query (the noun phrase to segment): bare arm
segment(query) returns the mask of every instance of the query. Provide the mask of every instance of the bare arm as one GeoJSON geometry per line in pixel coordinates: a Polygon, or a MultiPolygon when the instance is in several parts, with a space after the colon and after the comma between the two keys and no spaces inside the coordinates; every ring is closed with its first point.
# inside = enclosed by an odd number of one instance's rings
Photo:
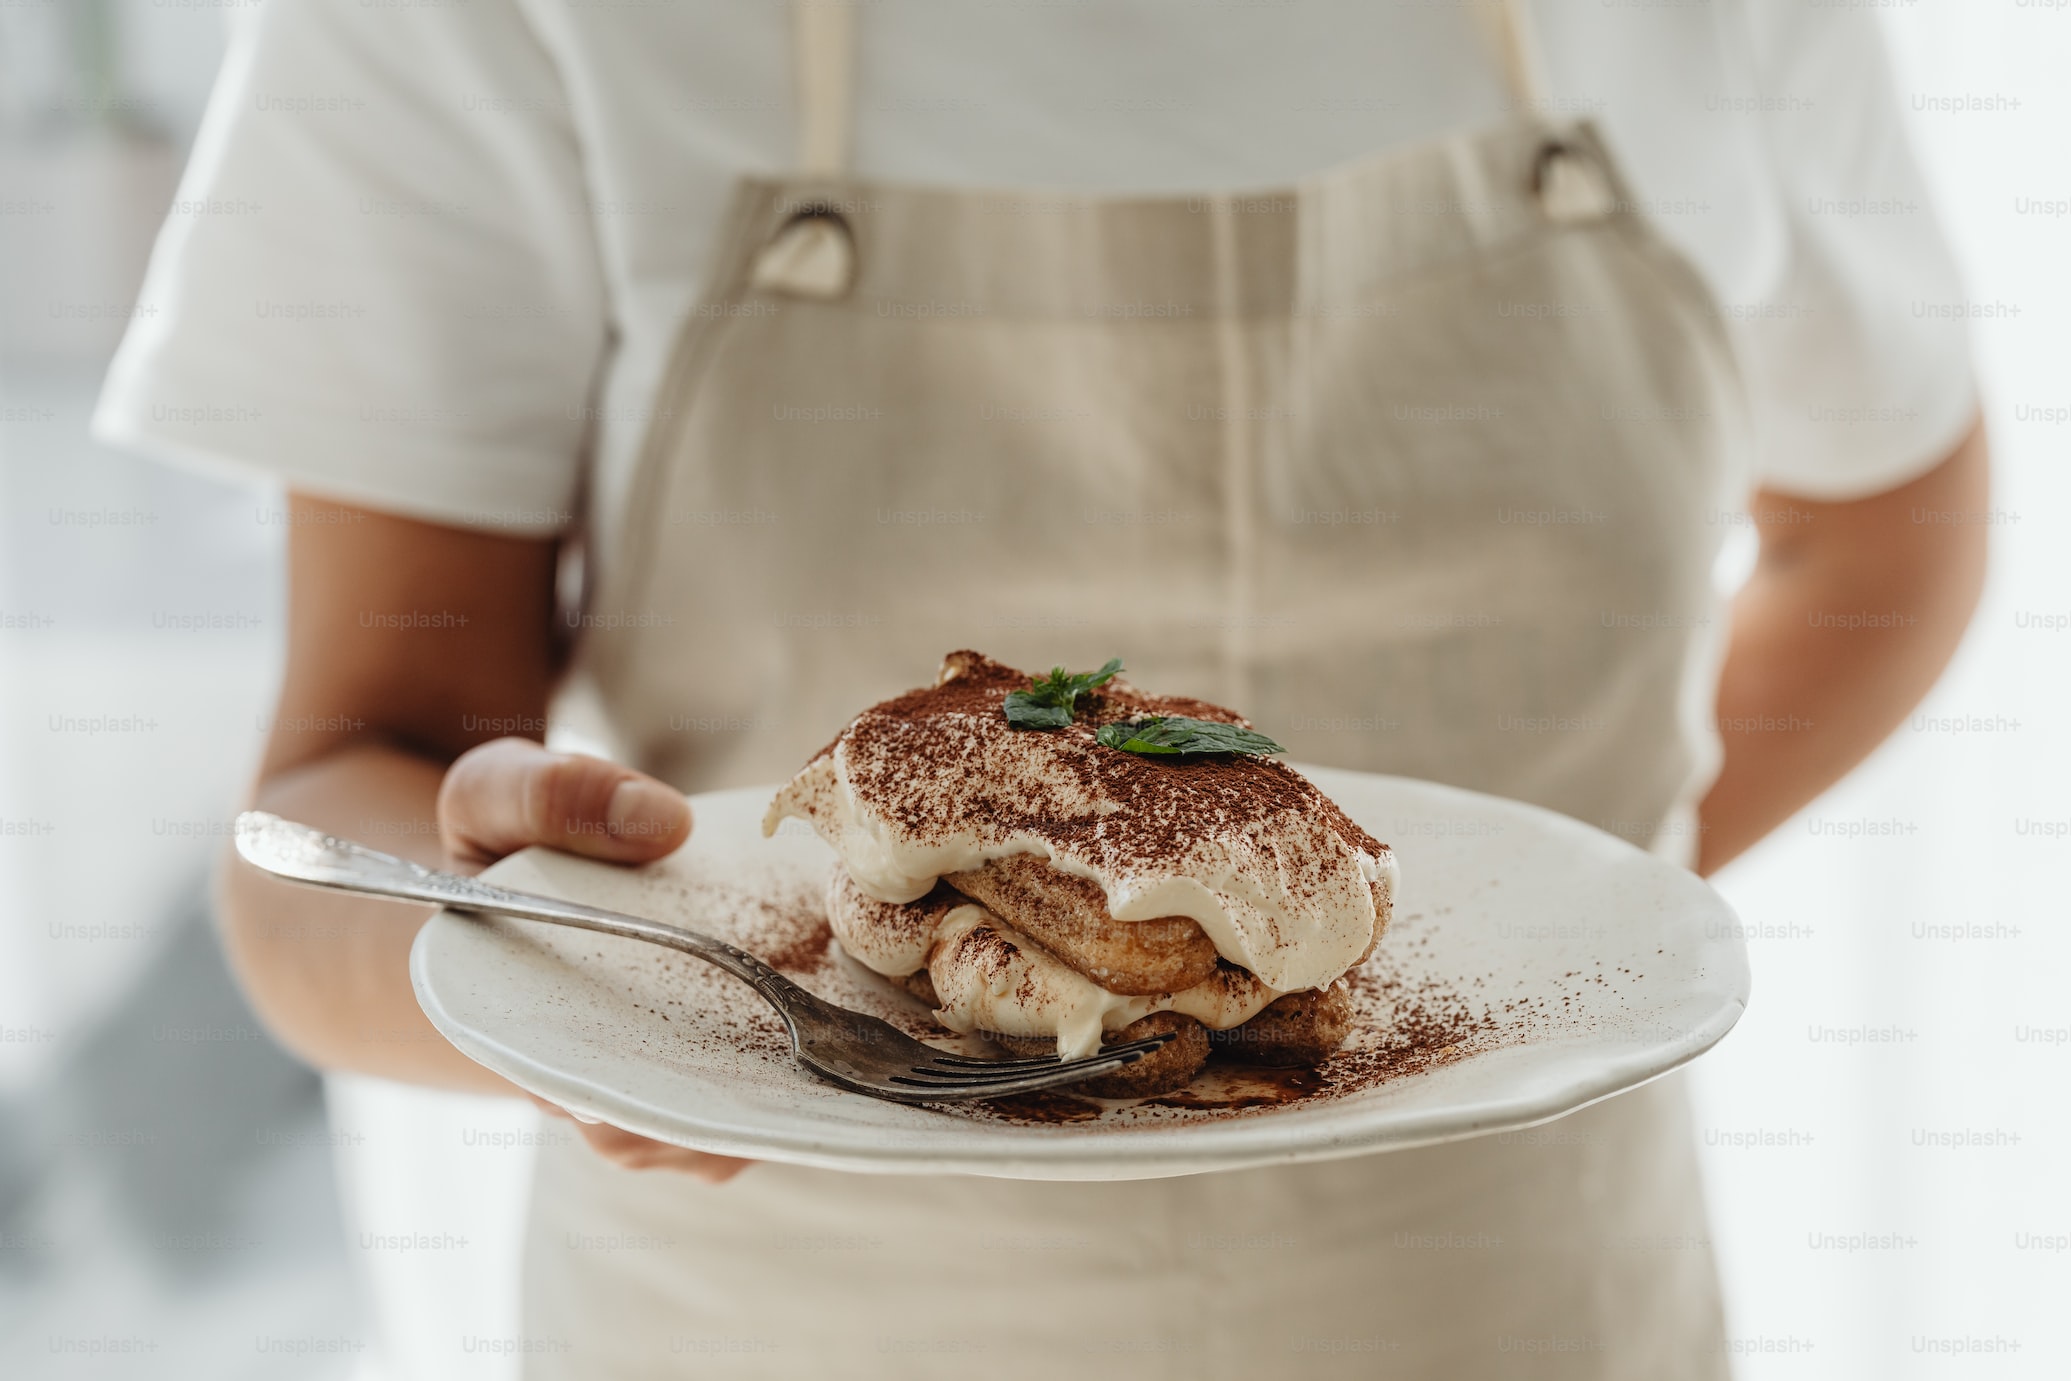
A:
{"type": "Polygon", "coordinates": [[[1734,602],[1730,645],[1717,700],[1725,752],[1723,770],[1699,809],[1703,831],[1698,870],[1709,874],[1741,853],[1845,775],[1901,723],[1946,667],[1976,606],[1984,579],[1989,465],[1981,424],[1935,470],[1896,490],[1854,502],[1814,502],[1762,490],[1752,505],[1763,543],[1756,572],[1734,602]],[[1928,516],[1948,514],[1966,515],[1954,523],[1928,516]]]}
{"type": "MultiPolygon", "coordinates": [[[[528,844],[542,844],[616,862],[639,862],[668,854],[688,836],[691,814],[681,795],[657,781],[599,759],[547,753],[540,743],[557,658],[553,633],[555,544],[423,524],[296,495],[291,497],[290,612],[286,675],[253,800],[258,806],[429,864],[471,872],[528,844]]],[[[224,940],[243,987],[275,1037],[316,1066],[477,1092],[517,1095],[520,1091],[459,1053],[437,1034],[415,1004],[406,970],[409,949],[429,909],[317,892],[274,880],[227,856],[219,889],[224,940]]],[[[586,1137],[623,1164],[665,1164],[719,1179],[742,1163],[658,1146],[614,1129],[585,1127],[586,1137]]]]}

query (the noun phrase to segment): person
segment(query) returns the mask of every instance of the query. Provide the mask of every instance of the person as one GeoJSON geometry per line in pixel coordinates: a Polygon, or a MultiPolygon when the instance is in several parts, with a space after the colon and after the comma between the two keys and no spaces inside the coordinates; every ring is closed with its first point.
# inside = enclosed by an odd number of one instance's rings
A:
{"type": "MultiPolygon", "coordinates": [[[[1987,466],[1963,335],[1938,311],[1961,294],[1902,135],[1875,29],[1858,10],[1755,0],[1725,7],[1099,5],[557,6],[518,0],[411,6],[280,0],[239,34],[171,221],[97,416],[104,438],[195,462],[267,473],[290,489],[288,660],[256,805],[465,869],[536,843],[626,864],[665,856],[694,826],[683,793],[782,779],[861,705],[927,680],[942,652],[969,645],[1023,666],[1127,661],[1138,684],[1235,705],[1304,760],[1440,779],[1561,809],[1707,873],[1737,855],[1856,764],[1918,701],[1952,652],[1979,593],[1983,527],[1913,522],[1914,511],[1981,508],[1987,466]],[[548,751],[548,723],[605,751],[548,751]]],[[[1352,1354],[1400,1376],[1715,1377],[1727,1366],[1684,1091],[1672,1077],[1574,1114],[1545,1133],[1295,1167],[1109,1185],[870,1177],[717,1159],[595,1125],[540,1157],[525,1274],[529,1377],[653,1377],[700,1369],[684,1338],[757,1340],[726,1364],[776,1375],[1050,1374],[1059,1361],[1115,1354],[1141,1376],[1333,1373],[1352,1354]],[[670,1243],[638,1257],[569,1251],[564,1237],[620,1230],[670,1243]]],[[[314,1065],[464,1090],[511,1090],[442,1042],[363,1039],[422,1024],[404,966],[421,914],[288,889],[231,865],[221,884],[225,944],[268,1027],[314,1065]]]]}

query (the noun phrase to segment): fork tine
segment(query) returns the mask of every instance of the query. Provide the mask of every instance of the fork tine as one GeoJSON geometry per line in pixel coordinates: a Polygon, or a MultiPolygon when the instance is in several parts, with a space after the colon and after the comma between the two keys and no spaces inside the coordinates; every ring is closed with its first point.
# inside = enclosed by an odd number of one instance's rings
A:
{"type": "MultiPolygon", "coordinates": [[[[993,1060],[957,1055],[945,1054],[937,1057],[927,1065],[917,1067],[920,1071],[950,1073],[1019,1070],[1033,1071],[1060,1067],[1064,1063],[1055,1055],[1002,1060],[993,1060]]],[[[1172,1038],[1168,1033],[1120,1045],[1104,1047],[1086,1059],[1101,1058],[1120,1053],[1156,1049],[1172,1038]]]]}
{"type": "Polygon", "coordinates": [[[948,1068],[998,1069],[1013,1068],[1036,1068],[1060,1062],[1055,1055],[997,1060],[944,1054],[936,1057],[930,1063],[937,1066],[948,1068]]]}
{"type": "Polygon", "coordinates": [[[949,1101],[967,1098],[999,1098],[1071,1084],[1079,1080],[1110,1072],[1125,1066],[1130,1060],[1102,1056],[1049,1070],[1023,1074],[1013,1079],[981,1084],[937,1084],[926,1081],[909,1081],[893,1077],[893,1084],[905,1084],[926,1101],[949,1101]]]}
{"type": "Polygon", "coordinates": [[[1052,1062],[1032,1068],[1010,1067],[996,1070],[940,1069],[918,1066],[903,1075],[891,1076],[891,1082],[917,1087],[948,1089],[980,1087],[995,1088],[1034,1078],[1049,1082],[1061,1076],[1067,1080],[1121,1067],[1155,1050],[1171,1038],[1169,1033],[1125,1045],[1105,1048],[1097,1054],[1068,1062],[1052,1062]]]}
{"type": "Polygon", "coordinates": [[[926,1065],[915,1066],[905,1073],[948,1082],[977,1081],[1074,1069],[1097,1061],[1120,1057],[1127,1061],[1157,1049],[1172,1038],[1168,1033],[1135,1042],[1103,1048],[1094,1054],[1072,1061],[1061,1061],[1052,1057],[1030,1063],[1016,1061],[964,1066],[942,1067],[926,1065]]]}

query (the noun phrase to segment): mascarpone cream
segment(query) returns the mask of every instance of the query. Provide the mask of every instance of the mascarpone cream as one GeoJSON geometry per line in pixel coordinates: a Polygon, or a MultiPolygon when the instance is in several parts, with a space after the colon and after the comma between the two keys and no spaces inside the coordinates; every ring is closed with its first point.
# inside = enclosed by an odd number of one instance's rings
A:
{"type": "Polygon", "coordinates": [[[1230,1029],[1250,1020],[1280,995],[1241,970],[1225,965],[1202,984],[1172,994],[1123,996],[1102,989],[977,904],[951,908],[941,919],[929,970],[941,1006],[936,1016],[955,1031],[1056,1038],[1059,1058],[1074,1059],[1097,1052],[1104,1032],[1117,1030],[1152,1013],[1170,1010],[1191,1016],[1211,1029],[1230,1029]]]}
{"type": "Polygon", "coordinates": [[[803,819],[834,847],[860,890],[883,902],[908,903],[926,895],[942,875],[972,869],[993,858],[1028,852],[1102,887],[1110,914],[1120,922],[1186,915],[1199,923],[1222,957],[1277,993],[1324,987],[1362,960],[1386,916],[1396,874],[1392,855],[1293,769],[1265,757],[1176,758],[1133,754],[1095,744],[1098,724],[1160,713],[1243,723],[1227,710],[1193,699],[1147,695],[1118,679],[1080,701],[1078,722],[1055,730],[1016,729],[1004,718],[1004,696],[1029,685],[1029,676],[968,651],[948,656],[935,685],[867,709],[778,793],[763,822],[767,834],[791,817],[803,819]]]}
{"type": "Polygon", "coordinates": [[[1098,1049],[1103,1031],[1114,1031],[1156,1011],[1179,1011],[1219,1031],[1242,1025],[1280,995],[1240,969],[1225,965],[1201,983],[1175,993],[1124,997],[1102,988],[982,906],[941,889],[913,904],[883,903],[865,895],[836,872],[827,891],[830,928],[843,950],[872,971],[893,979],[927,970],[940,1003],[936,1016],[955,1031],[1056,1038],[1061,1058],[1074,1058],[1098,1049]]]}

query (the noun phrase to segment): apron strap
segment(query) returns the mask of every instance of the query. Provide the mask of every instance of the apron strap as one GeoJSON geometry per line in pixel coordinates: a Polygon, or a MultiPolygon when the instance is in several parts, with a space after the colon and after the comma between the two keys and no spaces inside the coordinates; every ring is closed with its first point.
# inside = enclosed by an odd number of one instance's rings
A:
{"type": "Polygon", "coordinates": [[[1541,114],[1546,103],[1545,84],[1539,62],[1534,23],[1527,0],[1471,0],[1467,7],[1483,41],[1495,58],[1512,101],[1524,114],[1541,114]]]}
{"type": "MultiPolygon", "coordinates": [[[[847,171],[851,142],[855,0],[791,0],[798,172],[807,179],[839,180],[847,171]]],[[[814,201],[786,208],[785,217],[754,257],[749,280],[752,289],[805,299],[836,300],[847,295],[856,275],[856,248],[847,219],[831,204],[814,201]]]]}
{"type": "Polygon", "coordinates": [[[846,172],[850,154],[854,56],[854,0],[792,0],[798,171],[811,178],[834,178],[846,172]]]}
{"type": "MultiPolygon", "coordinates": [[[[1513,103],[1525,117],[1543,120],[1551,116],[1529,0],[1470,0],[1469,7],[1477,28],[1496,58],[1513,103]]],[[[1579,223],[1598,219],[1614,208],[1615,196],[1605,169],[1579,146],[1556,135],[1541,146],[1531,170],[1530,185],[1548,219],[1558,223],[1579,223]]]]}
{"type": "MultiPolygon", "coordinates": [[[[855,0],[792,0],[798,166],[802,175],[832,180],[846,174],[851,151],[855,56],[855,0]]],[[[1468,7],[1478,33],[1494,55],[1513,103],[1528,116],[1543,116],[1547,102],[1529,0],[1470,0],[1468,7]]],[[[1565,145],[1555,145],[1555,157],[1534,169],[1534,187],[1556,220],[1585,219],[1604,213],[1610,194],[1600,172],[1585,166],[1565,145]]],[[[826,227],[809,232],[819,270],[804,276],[821,280],[812,295],[835,296],[846,286],[847,270],[825,244],[826,227]]]]}

